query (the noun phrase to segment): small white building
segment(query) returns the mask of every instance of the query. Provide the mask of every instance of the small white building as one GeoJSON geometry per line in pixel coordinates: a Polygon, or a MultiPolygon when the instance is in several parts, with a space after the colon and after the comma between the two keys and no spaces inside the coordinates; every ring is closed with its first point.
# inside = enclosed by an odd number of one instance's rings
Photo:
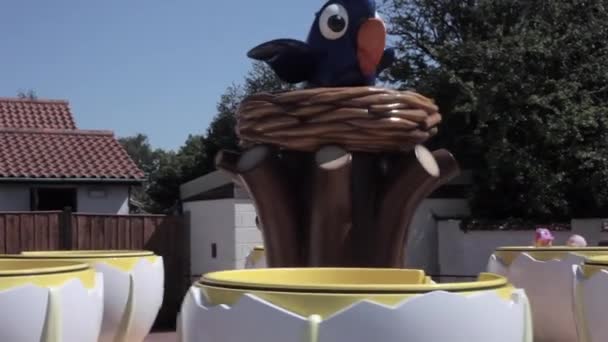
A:
{"type": "MultiPolygon", "coordinates": [[[[180,186],[184,214],[188,216],[190,221],[191,275],[195,279],[208,272],[220,270],[243,268],[248,254],[257,246],[264,242],[255,222],[256,214],[254,205],[246,192],[238,186],[223,172],[216,171],[180,186]]],[[[410,226],[408,246],[405,256],[408,267],[424,269],[429,274],[439,273],[439,244],[438,221],[447,218],[460,218],[469,214],[468,202],[462,196],[471,182],[470,172],[463,172],[462,176],[455,179],[450,183],[439,189],[421,204],[416,213],[410,226]]]]}
{"type": "Polygon", "coordinates": [[[194,180],[181,186],[180,193],[184,214],[190,219],[191,263],[191,274],[194,279],[207,272],[219,270],[244,268],[247,255],[256,247],[263,243],[262,237],[255,223],[256,212],[251,200],[245,191],[233,183],[227,175],[219,171],[207,175],[194,180]]]}
{"type": "Polygon", "coordinates": [[[114,136],[112,131],[88,130],[78,129],[67,101],[34,99],[0,98],[0,212],[47,211],[55,211],[70,207],[72,211],[97,214],[129,214],[130,191],[132,186],[140,186],[144,180],[144,173],[140,170],[114,136]]]}

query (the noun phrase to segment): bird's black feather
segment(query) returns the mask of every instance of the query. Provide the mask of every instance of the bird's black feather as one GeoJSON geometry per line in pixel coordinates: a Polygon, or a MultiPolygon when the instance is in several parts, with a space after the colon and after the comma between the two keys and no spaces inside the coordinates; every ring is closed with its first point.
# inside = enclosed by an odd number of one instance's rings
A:
{"type": "Polygon", "coordinates": [[[259,45],[248,52],[247,57],[267,63],[281,80],[288,83],[298,83],[307,81],[314,72],[318,59],[312,48],[305,42],[292,39],[277,39],[259,45]]]}

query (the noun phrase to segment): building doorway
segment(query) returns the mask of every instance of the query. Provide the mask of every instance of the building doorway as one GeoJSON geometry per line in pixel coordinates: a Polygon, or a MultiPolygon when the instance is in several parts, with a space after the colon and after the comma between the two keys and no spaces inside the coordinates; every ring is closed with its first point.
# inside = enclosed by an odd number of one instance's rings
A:
{"type": "Polygon", "coordinates": [[[58,211],[63,210],[67,207],[71,207],[72,211],[77,211],[77,193],[76,188],[50,187],[31,188],[31,211],[58,211]]]}

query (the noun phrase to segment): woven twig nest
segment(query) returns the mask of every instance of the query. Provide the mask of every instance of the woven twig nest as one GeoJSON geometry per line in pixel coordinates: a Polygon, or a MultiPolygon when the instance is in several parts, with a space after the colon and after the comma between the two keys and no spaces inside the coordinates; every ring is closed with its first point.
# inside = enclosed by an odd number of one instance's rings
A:
{"type": "Polygon", "coordinates": [[[437,107],[430,99],[411,91],[400,91],[382,88],[368,87],[346,87],[342,88],[313,88],[280,93],[262,93],[251,96],[243,100],[237,112],[237,132],[244,147],[262,143],[266,143],[292,150],[307,151],[315,151],[324,145],[337,144],[351,151],[373,152],[410,150],[417,144],[422,143],[437,133],[437,125],[442,121],[437,107]]]}

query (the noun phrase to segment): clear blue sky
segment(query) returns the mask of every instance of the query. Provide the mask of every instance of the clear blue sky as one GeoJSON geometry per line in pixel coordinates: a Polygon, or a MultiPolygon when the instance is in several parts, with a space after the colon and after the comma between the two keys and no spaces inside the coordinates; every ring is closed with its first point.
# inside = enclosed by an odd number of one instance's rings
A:
{"type": "Polygon", "coordinates": [[[248,49],[267,40],[278,38],[304,39],[317,9],[323,4],[323,0],[216,0],[0,0],[0,97],[12,97],[20,90],[34,89],[39,98],[69,99],[79,129],[113,129],[119,137],[139,132],[147,134],[155,147],[176,149],[184,142],[188,134],[203,133],[213,115],[218,98],[232,82],[240,82],[252,64],[245,56],[248,49]]]}

